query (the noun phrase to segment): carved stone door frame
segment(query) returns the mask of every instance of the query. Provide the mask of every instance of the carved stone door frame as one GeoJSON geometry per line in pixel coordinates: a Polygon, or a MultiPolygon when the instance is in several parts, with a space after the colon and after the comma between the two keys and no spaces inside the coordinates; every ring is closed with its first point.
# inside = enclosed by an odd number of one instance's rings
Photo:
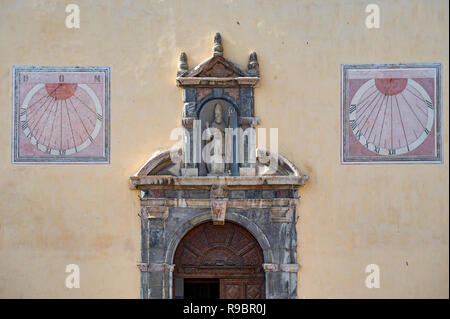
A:
{"type": "Polygon", "coordinates": [[[220,298],[229,299],[259,299],[265,297],[265,276],[263,268],[263,252],[257,240],[243,227],[230,221],[219,226],[210,221],[197,225],[186,234],[177,246],[174,258],[174,288],[178,293],[178,298],[183,289],[177,289],[176,284],[177,279],[209,279],[214,278],[220,280],[220,298]]]}

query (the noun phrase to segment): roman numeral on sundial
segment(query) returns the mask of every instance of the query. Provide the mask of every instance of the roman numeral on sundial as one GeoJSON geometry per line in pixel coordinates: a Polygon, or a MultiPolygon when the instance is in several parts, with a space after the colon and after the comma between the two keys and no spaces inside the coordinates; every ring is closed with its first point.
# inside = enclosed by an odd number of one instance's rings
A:
{"type": "Polygon", "coordinates": [[[426,100],[425,102],[426,102],[428,108],[433,109],[433,105],[430,101],[426,100]]]}
{"type": "Polygon", "coordinates": [[[21,121],[21,126],[24,131],[26,128],[28,128],[28,122],[26,121],[21,121]]]}
{"type": "Polygon", "coordinates": [[[350,124],[352,128],[353,131],[357,126],[356,120],[350,120],[350,124]]]}
{"type": "Polygon", "coordinates": [[[350,109],[350,113],[354,113],[352,112],[356,111],[357,107],[356,104],[351,104],[350,109]]]}

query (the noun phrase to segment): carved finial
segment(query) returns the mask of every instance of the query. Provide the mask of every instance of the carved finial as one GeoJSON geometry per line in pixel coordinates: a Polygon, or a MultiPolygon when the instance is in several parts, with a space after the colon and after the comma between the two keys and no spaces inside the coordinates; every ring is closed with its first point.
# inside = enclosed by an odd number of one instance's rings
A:
{"type": "Polygon", "coordinates": [[[184,75],[188,70],[187,56],[185,52],[182,52],[180,56],[178,66],[178,70],[177,75],[180,76],[184,75]]]}
{"type": "Polygon", "coordinates": [[[250,54],[248,66],[248,73],[253,76],[259,76],[259,64],[257,60],[257,56],[256,52],[253,52],[250,54]]]}
{"type": "Polygon", "coordinates": [[[220,33],[216,33],[215,37],[214,38],[214,47],[213,49],[214,55],[221,55],[223,54],[222,39],[220,33]]]}

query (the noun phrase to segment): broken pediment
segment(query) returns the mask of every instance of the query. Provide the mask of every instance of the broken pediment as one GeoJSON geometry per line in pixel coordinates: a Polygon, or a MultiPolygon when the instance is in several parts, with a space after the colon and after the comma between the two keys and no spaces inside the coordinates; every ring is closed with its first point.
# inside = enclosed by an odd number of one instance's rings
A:
{"type": "Polygon", "coordinates": [[[259,67],[255,51],[250,56],[247,70],[245,70],[235,63],[223,56],[223,48],[220,33],[216,33],[214,40],[213,56],[208,59],[197,66],[189,70],[186,53],[183,52],[180,56],[177,75],[177,86],[224,86],[228,87],[245,86],[256,86],[259,82],[259,67]]]}
{"type": "Polygon", "coordinates": [[[143,189],[157,185],[168,185],[180,187],[204,187],[219,183],[231,186],[272,187],[283,185],[287,187],[297,187],[305,184],[309,176],[301,174],[293,164],[281,155],[265,150],[256,148],[255,126],[259,125],[259,119],[254,116],[254,88],[259,80],[259,66],[256,53],[251,53],[246,70],[224,57],[221,35],[217,33],[214,39],[213,56],[194,68],[189,70],[186,53],[182,53],[178,65],[177,82],[182,88],[183,112],[181,149],[175,148],[153,156],[131,179],[131,187],[143,189]]]}
{"type": "Polygon", "coordinates": [[[169,150],[156,155],[150,158],[138,172],[134,176],[130,177],[132,189],[145,187],[145,185],[159,185],[163,184],[172,185],[186,185],[190,184],[201,185],[212,185],[218,183],[218,180],[229,185],[242,185],[246,184],[253,185],[268,185],[272,184],[283,185],[304,185],[309,178],[309,176],[302,174],[296,167],[296,166],[284,157],[280,155],[269,154],[266,150],[257,149],[256,176],[242,176],[236,177],[228,176],[216,177],[182,176],[181,172],[180,163],[176,163],[171,159],[171,155],[178,154],[178,150],[169,150]]]}

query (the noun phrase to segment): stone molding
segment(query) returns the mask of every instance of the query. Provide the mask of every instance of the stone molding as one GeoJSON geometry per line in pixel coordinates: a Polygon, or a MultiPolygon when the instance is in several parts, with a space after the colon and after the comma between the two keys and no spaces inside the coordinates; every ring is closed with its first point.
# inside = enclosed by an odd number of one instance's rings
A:
{"type": "Polygon", "coordinates": [[[273,222],[291,222],[294,211],[294,207],[273,207],[272,206],[270,215],[272,223],[273,222]]]}
{"type": "Polygon", "coordinates": [[[142,208],[142,212],[147,219],[153,219],[166,220],[169,215],[169,207],[161,206],[143,206],[142,208]]]}
{"type": "Polygon", "coordinates": [[[241,167],[239,168],[240,176],[255,176],[256,174],[256,168],[254,167],[241,167]]]}
{"type": "MultiPolygon", "coordinates": [[[[258,208],[272,208],[270,209],[290,208],[294,207],[298,200],[297,199],[278,198],[274,199],[227,199],[227,208],[247,209],[258,208]]],[[[149,199],[141,199],[141,206],[146,207],[161,207],[168,208],[172,207],[179,208],[195,208],[206,209],[211,208],[211,199],[193,199],[161,198],[153,198],[149,199]]]]}
{"type": "Polygon", "coordinates": [[[226,212],[227,208],[246,209],[257,209],[266,208],[270,209],[270,217],[272,222],[292,222],[293,215],[295,214],[295,209],[298,199],[282,199],[278,198],[274,199],[230,199],[223,197],[212,198],[210,199],[189,199],[163,198],[141,199],[142,211],[145,219],[162,220],[167,219],[169,215],[169,208],[188,208],[211,209],[212,219],[217,225],[224,224],[226,212]]]}
{"type": "Polygon", "coordinates": [[[182,177],[183,176],[198,176],[198,168],[181,168],[182,177]]]}
{"type": "Polygon", "coordinates": [[[299,268],[300,268],[300,264],[263,264],[263,268],[265,272],[298,272],[299,268]]]}
{"type": "Polygon", "coordinates": [[[177,86],[199,86],[206,87],[204,86],[219,87],[238,87],[243,86],[258,87],[260,78],[258,77],[197,77],[177,77],[176,82],[177,86]]]}
{"type": "Polygon", "coordinates": [[[224,185],[233,186],[271,185],[280,185],[301,186],[305,184],[309,177],[307,175],[295,176],[290,175],[288,176],[191,176],[187,177],[181,176],[159,175],[145,176],[136,176],[130,176],[131,189],[139,189],[156,185],[175,185],[198,186],[224,185]]]}
{"type": "Polygon", "coordinates": [[[141,263],[137,263],[137,266],[141,272],[163,271],[169,270],[167,271],[173,272],[175,265],[171,264],[161,263],[163,264],[155,264],[141,263]]]}
{"type": "Polygon", "coordinates": [[[260,120],[256,117],[239,117],[239,125],[248,126],[253,126],[258,125],[260,124],[260,120]]]}

